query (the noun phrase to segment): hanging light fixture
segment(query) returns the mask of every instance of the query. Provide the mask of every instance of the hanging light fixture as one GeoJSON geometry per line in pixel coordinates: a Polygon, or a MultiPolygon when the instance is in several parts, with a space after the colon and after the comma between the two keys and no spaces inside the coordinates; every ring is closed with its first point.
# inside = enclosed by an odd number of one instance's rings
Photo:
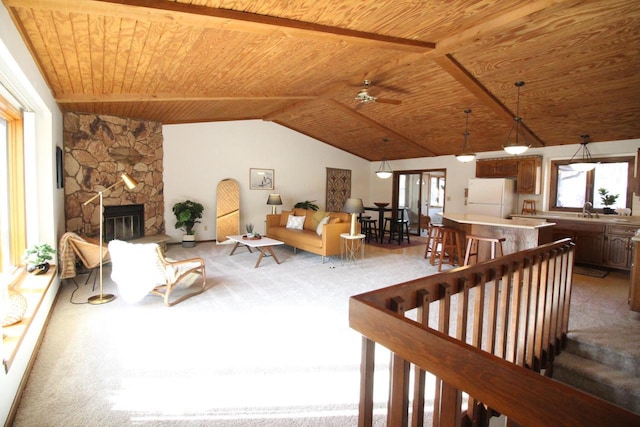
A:
{"type": "Polygon", "coordinates": [[[518,155],[524,153],[531,146],[527,144],[523,128],[522,119],[519,115],[519,110],[520,88],[525,85],[525,81],[518,81],[514,83],[517,88],[517,104],[516,115],[514,118],[515,122],[508,134],[507,139],[507,143],[502,147],[506,152],[513,155],[518,155]],[[510,143],[511,135],[515,130],[515,137],[514,141],[510,143]]]}
{"type": "MultiPolygon", "coordinates": [[[[387,179],[392,176],[392,170],[389,164],[386,159],[387,158],[383,158],[382,162],[378,170],[378,171],[375,172],[378,177],[382,179],[387,179]]],[[[384,138],[383,141],[385,143],[385,147],[388,140],[387,138],[384,138]]]]}
{"type": "Polygon", "coordinates": [[[572,170],[584,172],[589,171],[594,169],[598,163],[593,160],[587,147],[589,136],[591,135],[585,134],[580,136],[583,140],[580,144],[581,146],[574,154],[570,160],[569,165],[572,170]],[[581,156],[576,157],[581,150],[581,156]]]}
{"type": "Polygon", "coordinates": [[[462,150],[460,154],[456,156],[457,160],[461,162],[466,163],[474,160],[476,155],[472,152],[470,142],[468,145],[468,138],[469,134],[468,129],[469,114],[473,111],[469,109],[465,109],[464,112],[466,115],[466,121],[463,143],[462,150]]]}

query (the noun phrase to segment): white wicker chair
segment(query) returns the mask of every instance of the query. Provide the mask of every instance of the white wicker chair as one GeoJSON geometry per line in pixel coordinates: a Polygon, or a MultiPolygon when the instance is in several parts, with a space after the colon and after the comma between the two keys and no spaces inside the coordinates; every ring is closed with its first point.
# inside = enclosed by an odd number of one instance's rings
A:
{"type": "Polygon", "coordinates": [[[202,293],[206,287],[206,274],[204,261],[201,257],[177,261],[166,258],[157,243],[136,244],[118,240],[112,240],[108,245],[112,266],[111,277],[117,285],[123,299],[128,302],[138,302],[150,292],[163,297],[166,306],[172,306],[192,296],[202,293]],[[192,292],[185,294],[170,302],[171,293],[178,284],[188,287],[193,286],[197,288],[192,292]]]}

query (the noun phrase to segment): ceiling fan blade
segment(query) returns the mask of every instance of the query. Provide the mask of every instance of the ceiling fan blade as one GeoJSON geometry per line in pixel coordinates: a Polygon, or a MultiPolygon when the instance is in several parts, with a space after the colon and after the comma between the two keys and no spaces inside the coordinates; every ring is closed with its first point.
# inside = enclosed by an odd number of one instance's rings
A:
{"type": "Polygon", "coordinates": [[[386,90],[387,90],[399,93],[407,94],[410,92],[409,91],[396,86],[380,84],[376,84],[375,86],[381,89],[386,90]]]}
{"type": "Polygon", "coordinates": [[[376,97],[375,102],[380,103],[384,103],[397,105],[401,104],[402,101],[400,100],[384,98],[377,98],[376,97]]]}

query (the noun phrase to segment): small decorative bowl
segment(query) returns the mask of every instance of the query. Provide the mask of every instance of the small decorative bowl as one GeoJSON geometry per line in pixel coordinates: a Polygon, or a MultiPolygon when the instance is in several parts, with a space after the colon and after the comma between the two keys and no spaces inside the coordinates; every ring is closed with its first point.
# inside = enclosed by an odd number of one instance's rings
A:
{"type": "Polygon", "coordinates": [[[387,207],[390,204],[387,202],[374,202],[375,205],[381,208],[387,207]]]}

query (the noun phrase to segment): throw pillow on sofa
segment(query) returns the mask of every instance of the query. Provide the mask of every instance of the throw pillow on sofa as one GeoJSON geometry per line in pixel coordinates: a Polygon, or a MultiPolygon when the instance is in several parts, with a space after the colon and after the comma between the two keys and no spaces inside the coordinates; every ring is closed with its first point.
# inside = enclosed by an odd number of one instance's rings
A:
{"type": "Polygon", "coordinates": [[[327,224],[329,221],[329,216],[326,216],[320,220],[316,229],[316,233],[320,236],[322,235],[323,229],[324,224],[327,224]]]}
{"type": "Polygon", "coordinates": [[[304,223],[305,219],[305,216],[299,216],[289,215],[287,222],[286,228],[291,229],[302,230],[303,228],[304,223]]]}
{"type": "Polygon", "coordinates": [[[286,227],[286,223],[287,225],[289,215],[293,212],[289,211],[287,211],[283,210],[280,215],[280,221],[279,226],[284,227],[286,227]]]}

